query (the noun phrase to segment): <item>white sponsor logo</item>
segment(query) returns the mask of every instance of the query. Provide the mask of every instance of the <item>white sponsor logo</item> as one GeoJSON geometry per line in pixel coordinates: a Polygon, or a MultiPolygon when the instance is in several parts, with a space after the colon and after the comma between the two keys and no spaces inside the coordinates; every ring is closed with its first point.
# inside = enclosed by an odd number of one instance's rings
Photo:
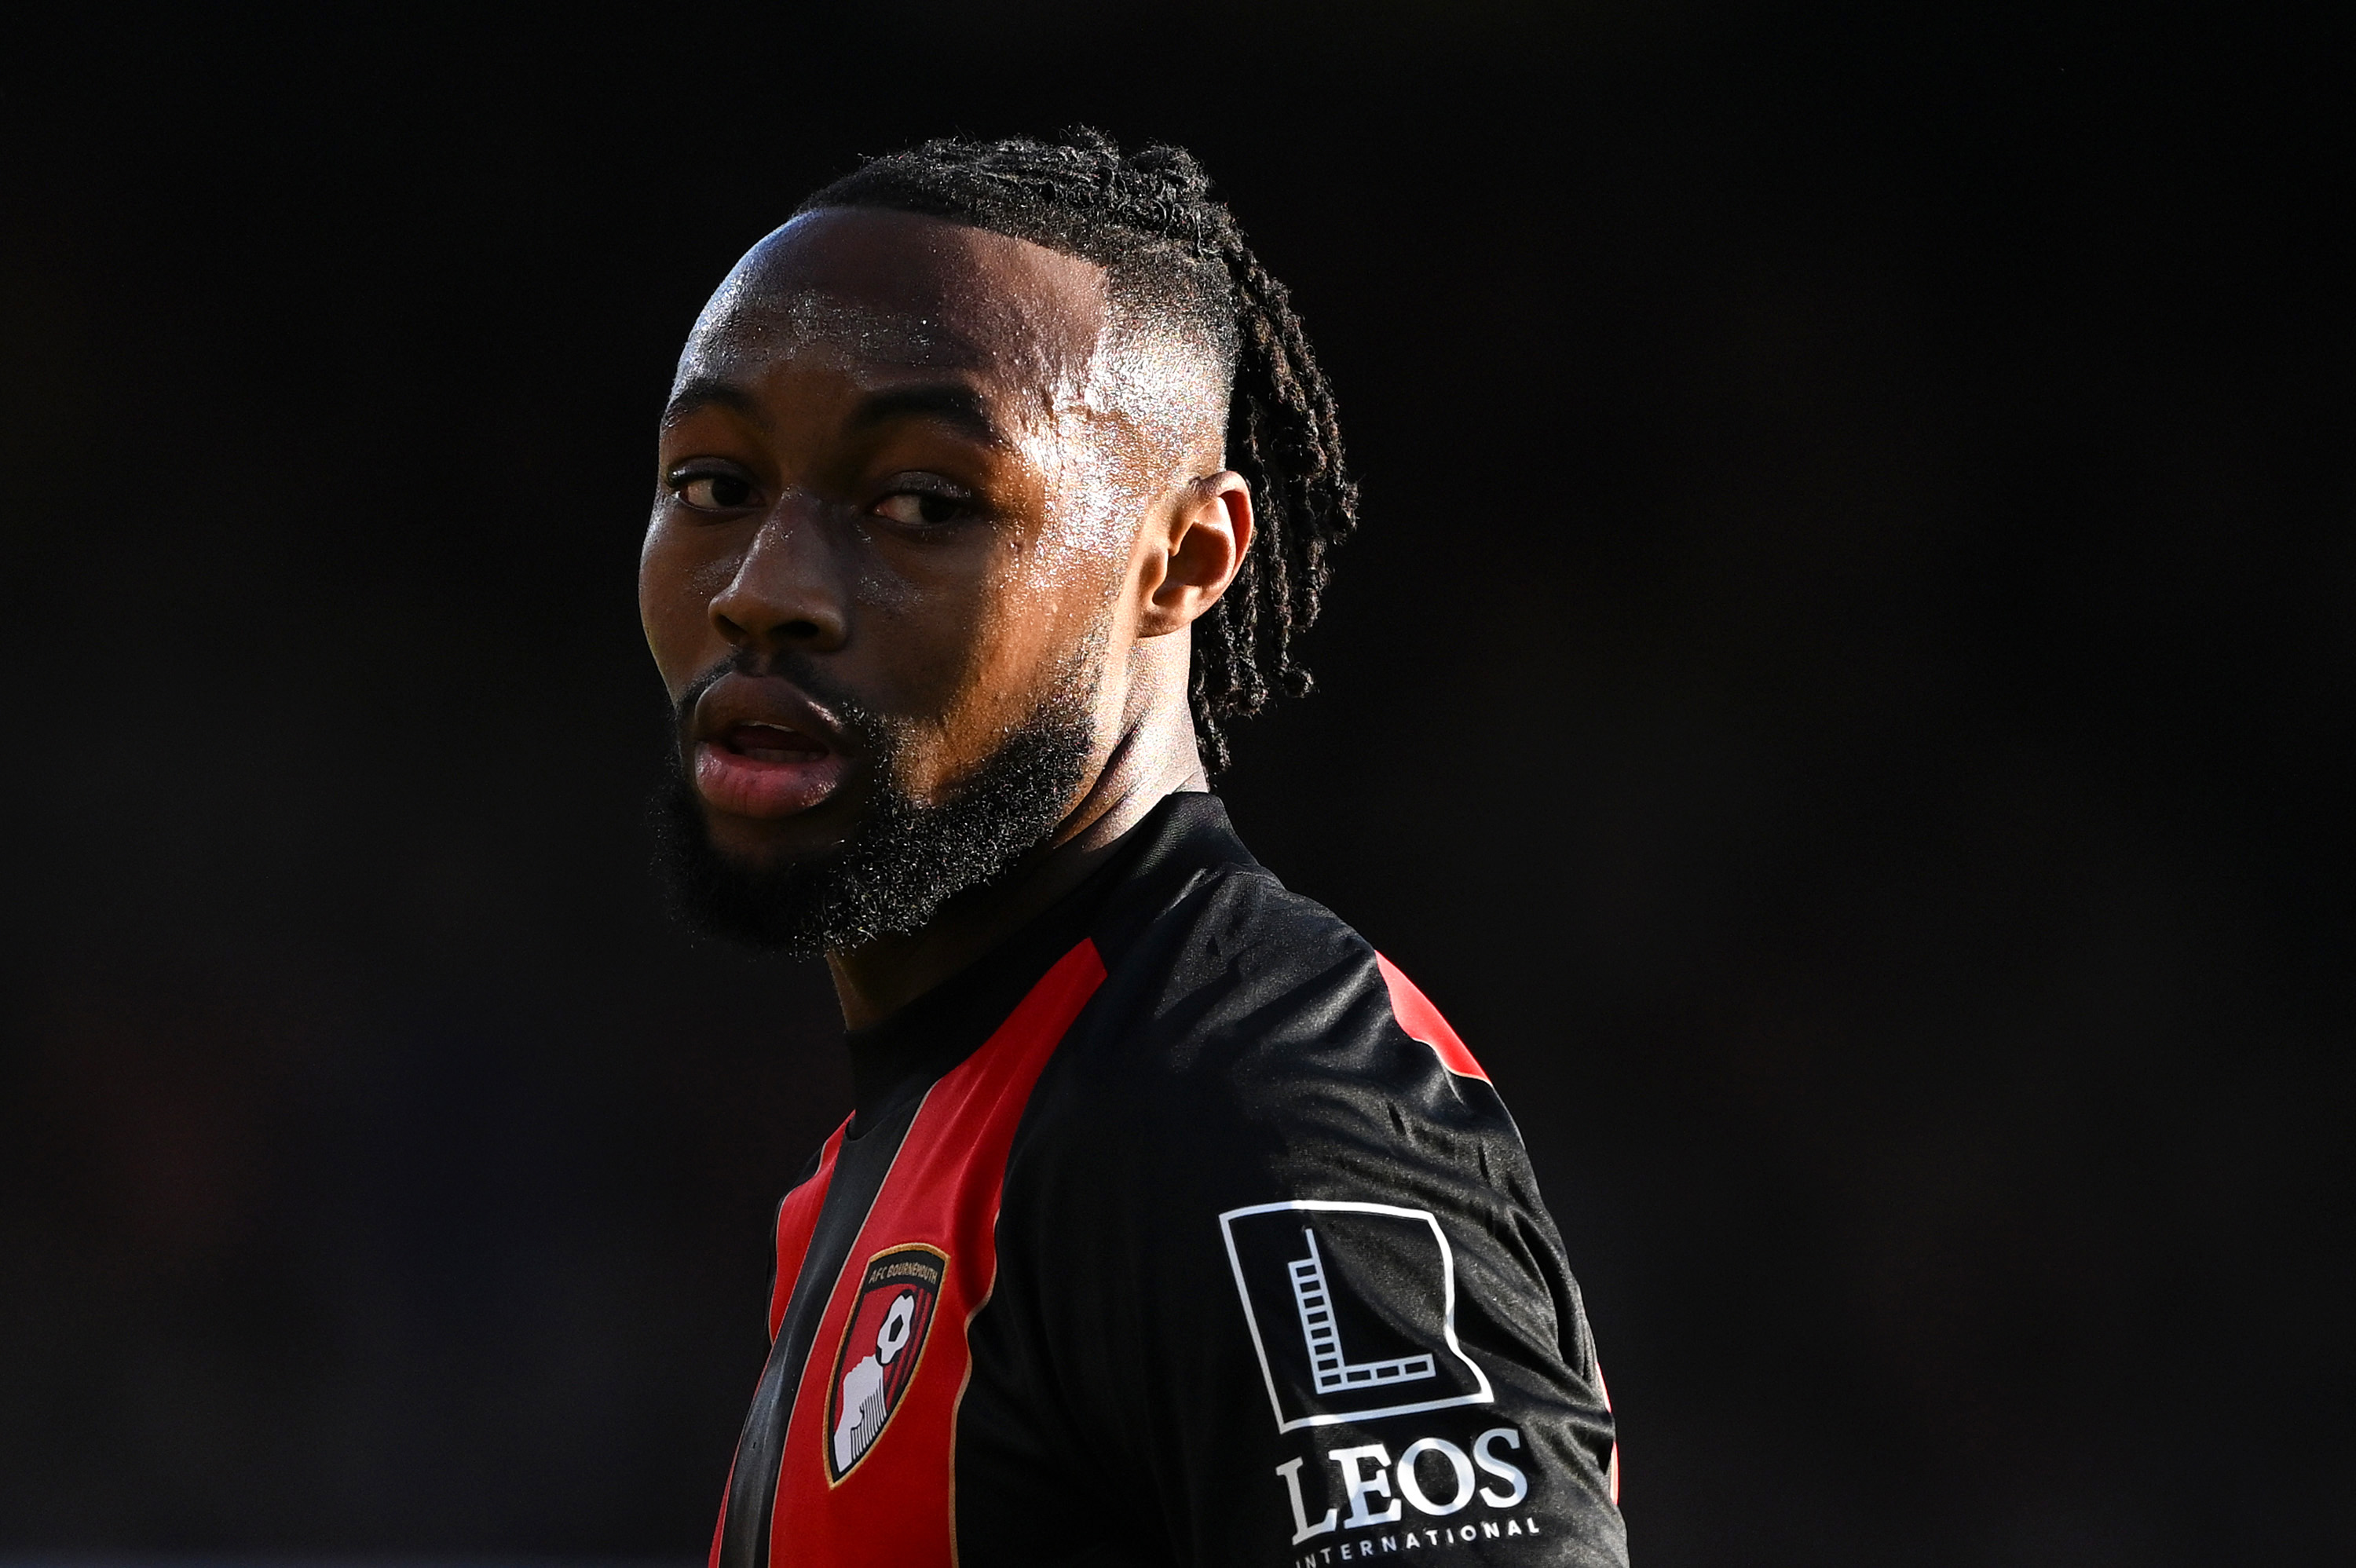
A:
{"type": "MultiPolygon", "coordinates": [[[[1322,1456],[1335,1473],[1323,1477],[1322,1497],[1334,1499],[1313,1520],[1305,1491],[1320,1485],[1303,1478],[1304,1457],[1289,1460],[1275,1470],[1285,1485],[1294,1527],[1291,1543],[1295,1548],[1322,1535],[1379,1530],[1384,1532],[1338,1541],[1342,1560],[1464,1541],[1539,1533],[1536,1516],[1488,1518],[1430,1528],[1419,1525],[1413,1515],[1442,1520],[1460,1513],[1476,1501],[1497,1512],[1517,1509],[1530,1494],[1527,1477],[1507,1454],[1521,1449],[1522,1436],[1514,1427],[1501,1426],[1481,1432],[1467,1449],[1443,1437],[1427,1436],[1409,1443],[1394,1461],[1385,1444],[1368,1444],[1330,1451],[1322,1456]]],[[[1313,1548],[1302,1563],[1332,1559],[1336,1547],[1313,1548]]]]}
{"type": "Polygon", "coordinates": [[[1280,1432],[1491,1402],[1490,1384],[1455,1339],[1453,1255],[1436,1218],[1426,1211],[1367,1202],[1297,1200],[1231,1210],[1219,1216],[1230,1263],[1280,1432]]]}

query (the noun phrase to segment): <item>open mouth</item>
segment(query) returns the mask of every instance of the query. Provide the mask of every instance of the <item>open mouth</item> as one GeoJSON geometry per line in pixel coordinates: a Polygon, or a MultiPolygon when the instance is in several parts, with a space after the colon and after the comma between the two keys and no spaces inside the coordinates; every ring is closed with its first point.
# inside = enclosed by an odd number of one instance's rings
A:
{"type": "Polygon", "coordinates": [[[778,725],[750,720],[731,726],[720,738],[720,744],[735,755],[757,763],[804,763],[815,762],[830,754],[828,748],[817,740],[799,731],[778,725]]]}
{"type": "Polygon", "coordinates": [[[851,760],[819,734],[781,719],[730,716],[724,708],[799,710],[783,692],[766,701],[762,693],[739,688],[720,695],[722,711],[707,714],[703,732],[692,748],[695,788],[712,810],[733,816],[776,819],[807,811],[837,792],[848,775],[851,760]]]}

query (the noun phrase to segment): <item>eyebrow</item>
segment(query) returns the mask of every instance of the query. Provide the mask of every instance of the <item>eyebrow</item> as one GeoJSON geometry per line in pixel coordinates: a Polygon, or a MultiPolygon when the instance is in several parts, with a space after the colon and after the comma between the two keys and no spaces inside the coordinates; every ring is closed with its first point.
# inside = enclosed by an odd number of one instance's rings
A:
{"type": "Polygon", "coordinates": [[[863,432],[901,418],[925,418],[945,423],[991,447],[1008,444],[1006,435],[991,417],[985,400],[973,388],[961,383],[947,382],[888,389],[870,395],[862,400],[846,423],[850,432],[863,432]]]}
{"type": "Polygon", "coordinates": [[[703,407],[715,406],[723,407],[761,422],[761,410],[753,395],[735,384],[717,378],[697,377],[682,384],[665,408],[660,422],[666,427],[687,414],[703,407]]]}
{"type": "MultiPolygon", "coordinates": [[[[849,432],[862,432],[902,418],[923,418],[941,421],[993,448],[1008,444],[1008,437],[991,415],[985,400],[975,389],[962,383],[948,382],[887,389],[863,398],[846,421],[849,432]]],[[[755,397],[739,385],[718,378],[699,377],[683,383],[666,407],[660,422],[666,426],[703,407],[723,407],[765,425],[767,420],[755,397]]]]}

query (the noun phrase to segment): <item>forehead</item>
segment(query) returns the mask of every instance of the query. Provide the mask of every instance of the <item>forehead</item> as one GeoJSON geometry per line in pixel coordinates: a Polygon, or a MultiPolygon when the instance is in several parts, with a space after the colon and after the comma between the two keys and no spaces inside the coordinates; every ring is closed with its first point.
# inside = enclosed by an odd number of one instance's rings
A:
{"type": "Polygon", "coordinates": [[[696,363],[709,368],[818,356],[843,364],[964,370],[1012,381],[1055,380],[1084,373],[1108,324],[1108,279],[1099,265],[1034,243],[928,217],[893,211],[838,208],[806,213],[766,237],[739,262],[700,317],[681,366],[682,379],[696,363]]]}

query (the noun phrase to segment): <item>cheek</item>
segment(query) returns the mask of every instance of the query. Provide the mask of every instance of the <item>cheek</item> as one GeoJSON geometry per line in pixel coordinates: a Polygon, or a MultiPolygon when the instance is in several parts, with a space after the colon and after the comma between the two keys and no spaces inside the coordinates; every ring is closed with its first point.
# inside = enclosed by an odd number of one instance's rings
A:
{"type": "Polygon", "coordinates": [[[975,560],[958,566],[937,560],[916,573],[878,569],[861,573],[853,624],[852,664],[872,672],[884,687],[875,693],[887,708],[927,729],[948,730],[990,684],[1006,617],[1000,613],[1001,582],[995,562],[975,560]]]}
{"type": "Polygon", "coordinates": [[[1124,579],[1134,542],[1130,498],[1103,475],[1074,473],[1047,506],[1043,526],[1001,564],[998,595],[1005,614],[1020,623],[1014,634],[1067,641],[1082,633],[1101,615],[1124,579]]]}
{"type": "Polygon", "coordinates": [[[976,630],[978,672],[991,720],[1001,725],[1026,718],[1046,700],[1077,695],[1058,688],[1071,680],[1074,653],[1097,635],[1121,581],[1126,557],[1066,539],[1039,545],[1002,579],[976,630]]]}
{"type": "Polygon", "coordinates": [[[930,737],[938,766],[948,772],[999,745],[1009,727],[1030,718],[1065,667],[1069,651],[1096,620],[1101,572],[1070,553],[998,542],[963,571],[927,575],[919,584],[902,578],[894,603],[866,605],[872,656],[894,689],[893,706],[930,737]]]}
{"type": "Polygon", "coordinates": [[[728,580],[729,565],[659,519],[650,527],[642,549],[638,580],[638,602],[643,631],[659,669],[675,698],[711,659],[708,645],[719,640],[710,620],[709,605],[728,580]]]}

